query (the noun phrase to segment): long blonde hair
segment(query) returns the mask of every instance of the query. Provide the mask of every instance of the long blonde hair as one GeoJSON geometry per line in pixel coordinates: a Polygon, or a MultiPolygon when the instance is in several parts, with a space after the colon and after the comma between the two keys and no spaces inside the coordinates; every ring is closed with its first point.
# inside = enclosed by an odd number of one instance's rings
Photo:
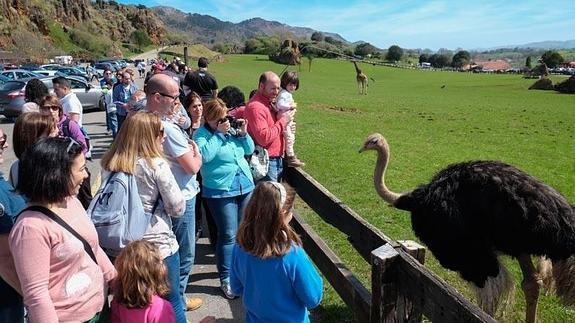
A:
{"type": "Polygon", "coordinates": [[[154,295],[163,296],[169,294],[169,287],[167,277],[167,270],[160,255],[158,248],[150,242],[145,240],[139,240],[130,243],[125,247],[116,259],[114,263],[117,270],[117,276],[114,283],[113,290],[114,300],[119,303],[129,308],[144,308],[150,304],[154,295]]]}
{"type": "Polygon", "coordinates": [[[150,167],[154,166],[151,159],[157,157],[163,157],[162,148],[158,141],[158,136],[162,136],[162,130],[163,128],[160,117],[155,114],[148,112],[141,112],[133,114],[126,119],[111,146],[102,158],[101,164],[103,169],[112,172],[123,172],[134,175],[136,162],[138,158],[144,158],[150,167]]]}
{"type": "Polygon", "coordinates": [[[286,185],[274,182],[260,182],[254,190],[245,210],[244,217],[237,233],[237,242],[243,250],[257,257],[265,258],[282,256],[288,252],[293,244],[301,245],[301,240],[297,234],[286,221],[286,217],[290,215],[295,201],[295,193],[293,189],[286,185]]]}

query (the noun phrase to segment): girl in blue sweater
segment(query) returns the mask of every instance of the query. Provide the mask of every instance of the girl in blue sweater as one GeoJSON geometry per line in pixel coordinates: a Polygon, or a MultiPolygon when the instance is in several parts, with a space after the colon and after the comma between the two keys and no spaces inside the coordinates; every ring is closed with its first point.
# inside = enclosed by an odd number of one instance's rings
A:
{"type": "Polygon", "coordinates": [[[309,322],[308,309],[316,307],[322,299],[323,286],[321,278],[301,246],[301,239],[290,226],[295,195],[293,189],[276,182],[260,182],[256,187],[246,208],[243,219],[237,234],[237,243],[234,247],[230,280],[232,291],[241,296],[246,312],[246,322],[309,322]]]}

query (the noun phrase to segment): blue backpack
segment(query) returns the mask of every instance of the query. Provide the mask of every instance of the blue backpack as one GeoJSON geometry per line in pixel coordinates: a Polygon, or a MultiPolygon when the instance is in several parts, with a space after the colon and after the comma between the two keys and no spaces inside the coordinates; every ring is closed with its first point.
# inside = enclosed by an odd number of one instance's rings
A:
{"type": "Polygon", "coordinates": [[[142,238],[149,225],[151,216],[154,213],[159,201],[159,197],[155,203],[152,212],[148,213],[145,212],[139,195],[135,176],[127,174],[123,172],[114,172],[109,175],[105,183],[100,188],[91,202],[87,212],[93,223],[97,231],[100,245],[108,255],[115,256],[130,242],[138,240],[142,238]]]}

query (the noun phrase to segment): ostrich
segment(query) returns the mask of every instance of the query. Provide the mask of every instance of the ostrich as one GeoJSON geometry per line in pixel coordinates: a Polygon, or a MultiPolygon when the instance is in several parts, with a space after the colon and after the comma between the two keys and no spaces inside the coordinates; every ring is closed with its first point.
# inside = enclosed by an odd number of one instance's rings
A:
{"type": "Polygon", "coordinates": [[[498,254],[506,254],[517,258],[523,274],[522,288],[526,299],[526,322],[535,322],[540,285],[545,277],[533,265],[531,255],[547,256],[553,264],[552,274],[556,284],[556,292],[563,300],[565,304],[572,305],[575,298],[575,257],[571,257],[575,252],[575,208],[556,190],[512,166],[496,161],[473,161],[454,164],[438,172],[428,184],[424,184],[410,192],[402,194],[395,193],[386,188],[384,176],[390,156],[388,143],[382,135],[377,133],[369,136],[360,151],[376,150],[378,155],[374,176],[375,189],[380,196],[394,207],[411,212],[412,227],[415,233],[428,247],[443,266],[459,273],[463,279],[473,283],[477,288],[479,303],[492,316],[497,304],[481,304],[483,300],[498,302],[490,296],[500,296],[511,283],[498,258],[498,254]]]}

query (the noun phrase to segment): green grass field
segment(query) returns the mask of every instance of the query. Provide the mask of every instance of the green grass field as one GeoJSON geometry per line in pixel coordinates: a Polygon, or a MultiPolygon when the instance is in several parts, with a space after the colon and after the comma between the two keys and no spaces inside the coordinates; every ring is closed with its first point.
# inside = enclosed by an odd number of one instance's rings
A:
{"type": "MultiPolygon", "coordinates": [[[[376,156],[374,152],[358,154],[358,150],[369,133],[379,132],[386,136],[391,148],[392,157],[385,182],[394,191],[408,191],[429,180],[435,172],[454,162],[477,159],[495,159],[514,165],[554,187],[575,204],[575,96],[548,91],[530,91],[526,89],[536,80],[525,80],[516,75],[496,75],[408,70],[366,65],[359,65],[370,78],[369,96],[358,95],[353,64],[345,61],[314,59],[309,73],[307,59],[303,59],[300,75],[300,89],[293,95],[298,104],[296,154],[307,163],[305,170],[359,214],[394,239],[415,239],[410,224],[409,214],[389,207],[375,193],[372,179],[376,156]]],[[[232,84],[238,86],[247,94],[256,87],[260,73],[270,69],[279,74],[285,66],[272,63],[265,56],[245,55],[226,56],[226,62],[210,64],[210,69],[217,77],[220,87],[232,84]]],[[[339,231],[325,224],[314,215],[302,208],[306,218],[328,244],[359,277],[366,286],[370,286],[370,267],[354,250],[339,231]]],[[[353,316],[329,286],[318,314],[324,322],[353,321],[353,316]]],[[[542,296],[539,301],[539,322],[564,322],[574,320],[575,311],[562,307],[554,296],[542,296]]],[[[515,301],[500,320],[508,322],[522,321],[524,317],[524,298],[519,283],[522,278],[517,263],[511,259],[504,259],[516,282],[515,301]]],[[[446,270],[428,253],[425,265],[468,297],[472,297],[467,284],[454,273],[446,270]]],[[[553,77],[554,82],[565,78],[553,77]]]]}

